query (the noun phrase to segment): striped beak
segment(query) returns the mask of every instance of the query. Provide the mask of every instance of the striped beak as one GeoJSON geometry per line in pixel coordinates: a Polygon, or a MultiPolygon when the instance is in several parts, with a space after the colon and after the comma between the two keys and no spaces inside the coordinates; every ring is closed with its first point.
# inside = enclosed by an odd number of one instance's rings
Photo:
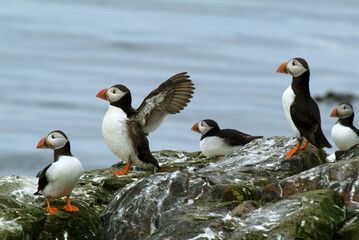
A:
{"type": "Polygon", "coordinates": [[[109,88],[106,88],[102,90],[97,93],[96,97],[98,97],[104,100],[108,100],[108,96],[107,91],[109,88]]]}
{"type": "Polygon", "coordinates": [[[193,131],[200,133],[200,131],[199,126],[198,126],[200,122],[196,122],[198,123],[195,123],[191,129],[193,131]]]}
{"type": "Polygon", "coordinates": [[[338,112],[339,107],[336,107],[332,112],[330,116],[331,117],[340,117],[342,113],[339,111],[338,112]]]}
{"type": "Polygon", "coordinates": [[[50,148],[50,144],[51,145],[47,140],[47,136],[46,136],[42,138],[37,145],[37,148],[47,149],[50,148]]]}
{"type": "Polygon", "coordinates": [[[287,63],[289,62],[286,62],[282,64],[278,67],[277,72],[279,73],[283,73],[288,74],[289,72],[287,67],[287,63]]]}

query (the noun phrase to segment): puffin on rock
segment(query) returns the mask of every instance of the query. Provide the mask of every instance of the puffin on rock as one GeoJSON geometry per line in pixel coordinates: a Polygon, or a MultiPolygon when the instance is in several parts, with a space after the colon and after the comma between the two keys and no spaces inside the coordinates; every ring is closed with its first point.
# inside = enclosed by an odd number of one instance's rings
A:
{"type": "Polygon", "coordinates": [[[112,171],[111,174],[122,175],[126,175],[129,170],[131,165],[151,165],[160,168],[159,164],[152,154],[149,148],[149,143],[146,136],[151,132],[155,131],[161,124],[167,115],[179,113],[191,100],[194,88],[193,84],[186,72],[182,72],[173,76],[163,83],[146,97],[138,109],[134,109],[131,105],[132,100],[130,90],[123,85],[118,84],[100,91],[96,96],[102,99],[110,102],[109,108],[104,117],[102,125],[102,131],[105,141],[112,152],[121,159],[125,161],[126,165],[122,171],[112,171]]]}
{"type": "Polygon", "coordinates": [[[71,154],[70,147],[70,143],[66,135],[61,130],[57,130],[51,132],[39,141],[37,148],[50,149],[54,150],[54,162],[45,167],[39,175],[38,185],[38,189],[35,195],[44,195],[47,199],[47,213],[51,214],[58,212],[58,209],[50,206],[50,199],[56,199],[65,196],[67,197],[67,204],[63,209],[66,211],[79,211],[78,208],[70,204],[70,195],[73,189],[80,177],[84,172],[81,164],[79,160],[71,154]]]}
{"type": "Polygon", "coordinates": [[[302,58],[294,58],[282,64],[281,64],[277,70],[280,73],[290,74],[293,76],[291,85],[286,89],[282,96],[282,101],[285,115],[289,123],[296,135],[298,142],[297,146],[292,148],[286,155],[285,159],[287,159],[299,150],[305,149],[308,143],[308,141],[316,147],[320,149],[324,147],[332,148],[330,144],[324,135],[321,128],[321,121],[319,109],[316,103],[310,95],[309,84],[310,71],[307,62],[302,58]],[[301,145],[304,137],[306,140],[302,147],[301,145]]]}
{"type": "Polygon", "coordinates": [[[258,138],[262,138],[264,136],[252,136],[233,129],[220,129],[217,123],[213,120],[209,119],[206,119],[199,122],[195,123],[191,129],[192,130],[201,134],[202,134],[200,145],[201,152],[207,157],[223,156],[239,148],[245,144],[253,140],[258,138]]]}
{"type": "Polygon", "coordinates": [[[359,143],[359,130],[353,125],[354,115],[354,111],[352,105],[348,103],[341,104],[333,110],[330,116],[339,118],[335,125],[333,127],[331,132],[331,136],[333,140],[337,147],[341,150],[346,150],[354,145],[359,143]]]}

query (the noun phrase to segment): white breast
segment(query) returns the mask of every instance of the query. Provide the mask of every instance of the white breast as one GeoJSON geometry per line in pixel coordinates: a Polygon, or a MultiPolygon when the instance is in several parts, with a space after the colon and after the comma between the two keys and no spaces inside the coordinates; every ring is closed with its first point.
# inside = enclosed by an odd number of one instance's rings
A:
{"type": "Polygon", "coordinates": [[[352,146],[359,143],[359,138],[358,136],[353,130],[348,127],[341,125],[338,121],[333,127],[331,132],[331,136],[333,140],[337,147],[341,150],[346,150],[348,149],[352,146]]]}
{"type": "Polygon", "coordinates": [[[282,102],[284,110],[285,116],[291,127],[295,133],[297,138],[300,138],[301,135],[299,131],[292,120],[290,112],[290,107],[293,102],[295,98],[295,95],[292,89],[291,84],[284,92],[282,96],[282,102]]]}
{"type": "Polygon", "coordinates": [[[51,164],[46,173],[46,176],[48,180],[48,183],[42,191],[43,195],[47,197],[55,198],[59,198],[65,196],[71,195],[72,190],[78,181],[80,177],[84,172],[81,163],[77,158],[68,156],[61,156],[57,161],[51,164]]]}
{"type": "Polygon", "coordinates": [[[230,146],[222,139],[218,137],[214,136],[209,136],[211,137],[207,137],[200,141],[200,148],[203,154],[207,157],[213,157],[221,155],[225,155],[237,149],[241,149],[241,146],[230,146]]]}
{"type": "MultiPolygon", "coordinates": [[[[138,158],[133,147],[132,142],[128,134],[126,127],[126,121],[128,121],[127,115],[121,108],[115,107],[110,105],[108,110],[104,117],[102,127],[102,132],[106,143],[112,152],[117,156],[123,160],[127,162],[131,158],[138,158]]],[[[137,159],[132,159],[133,162],[137,159]]]]}

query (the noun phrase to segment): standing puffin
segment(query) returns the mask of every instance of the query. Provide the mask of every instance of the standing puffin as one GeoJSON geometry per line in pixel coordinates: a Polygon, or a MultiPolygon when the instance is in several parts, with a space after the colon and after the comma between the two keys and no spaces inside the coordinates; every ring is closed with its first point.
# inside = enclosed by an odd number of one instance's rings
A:
{"type": "Polygon", "coordinates": [[[354,113],[352,105],[347,103],[341,104],[333,110],[330,116],[339,118],[335,125],[333,127],[331,132],[331,136],[333,140],[337,147],[341,150],[346,150],[354,145],[359,143],[359,131],[353,124],[354,117],[354,113]]]}
{"type": "Polygon", "coordinates": [[[292,148],[286,155],[285,159],[287,159],[299,150],[305,149],[308,143],[308,141],[316,147],[320,149],[324,147],[331,148],[330,144],[324,135],[321,128],[321,121],[319,109],[316,103],[310,95],[309,84],[310,71],[307,62],[302,58],[294,58],[282,64],[281,64],[277,70],[280,73],[290,74],[293,76],[291,85],[286,89],[282,96],[282,101],[285,115],[289,123],[296,135],[298,142],[297,146],[292,148]],[[306,140],[302,147],[301,146],[304,137],[306,140]]]}
{"type": "Polygon", "coordinates": [[[252,136],[233,129],[220,129],[217,123],[213,120],[209,119],[206,119],[199,122],[195,123],[191,129],[192,130],[201,134],[200,148],[203,154],[207,157],[223,156],[239,148],[245,144],[253,140],[258,138],[262,138],[262,136],[252,136]]]}
{"type": "Polygon", "coordinates": [[[182,72],[173,76],[163,83],[146,97],[138,109],[134,109],[131,105],[132,100],[130,90],[123,85],[118,84],[102,90],[98,92],[97,97],[110,102],[109,108],[103,119],[102,127],[102,131],[105,141],[112,152],[121,159],[125,161],[126,165],[122,171],[111,171],[112,174],[121,175],[126,175],[131,165],[138,165],[149,164],[158,168],[160,167],[157,161],[153,156],[149,148],[149,143],[146,136],[151,132],[155,131],[161,124],[167,115],[179,113],[191,100],[194,88],[193,84],[186,72],[182,72]]]}
{"type": "Polygon", "coordinates": [[[47,199],[47,213],[51,214],[58,212],[58,209],[50,206],[50,199],[56,199],[65,196],[67,197],[67,204],[63,209],[66,211],[79,211],[78,208],[70,204],[70,195],[73,189],[80,177],[84,172],[80,161],[71,154],[70,147],[70,143],[66,135],[61,131],[57,130],[51,132],[39,141],[37,148],[50,149],[54,150],[54,162],[45,167],[39,175],[38,189],[35,195],[44,195],[47,199]]]}

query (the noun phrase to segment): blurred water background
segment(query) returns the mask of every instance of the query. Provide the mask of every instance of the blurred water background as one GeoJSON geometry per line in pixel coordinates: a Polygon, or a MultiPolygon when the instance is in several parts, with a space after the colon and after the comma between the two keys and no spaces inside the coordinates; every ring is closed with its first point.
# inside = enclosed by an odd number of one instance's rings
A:
{"type": "MultiPolygon", "coordinates": [[[[101,133],[102,120],[109,104],[95,97],[98,90],[120,83],[125,85],[132,91],[133,105],[136,109],[145,96],[162,82],[178,72],[187,71],[196,85],[194,97],[188,107],[180,114],[167,117],[161,127],[149,136],[151,150],[174,149],[189,151],[199,151],[199,135],[189,130],[195,122],[208,118],[216,120],[222,128],[234,128],[253,135],[294,135],[284,116],[281,101],[281,95],[291,82],[291,76],[276,73],[277,66],[293,57],[303,57],[308,61],[311,71],[311,91],[313,96],[323,95],[328,91],[357,95],[359,87],[359,2],[355,0],[338,1],[318,0],[289,1],[281,0],[177,0],[173,1],[157,0],[73,0],[69,1],[51,0],[0,0],[0,175],[34,175],[52,160],[52,150],[36,150],[37,142],[51,130],[62,129],[71,141],[72,153],[82,161],[85,169],[104,168],[120,161],[106,146],[101,133]]],[[[331,141],[330,132],[336,120],[328,116],[337,103],[319,103],[324,133],[331,141]]],[[[359,104],[356,100],[353,107],[359,113],[359,104]]],[[[334,152],[335,147],[327,151],[334,152]]]]}

